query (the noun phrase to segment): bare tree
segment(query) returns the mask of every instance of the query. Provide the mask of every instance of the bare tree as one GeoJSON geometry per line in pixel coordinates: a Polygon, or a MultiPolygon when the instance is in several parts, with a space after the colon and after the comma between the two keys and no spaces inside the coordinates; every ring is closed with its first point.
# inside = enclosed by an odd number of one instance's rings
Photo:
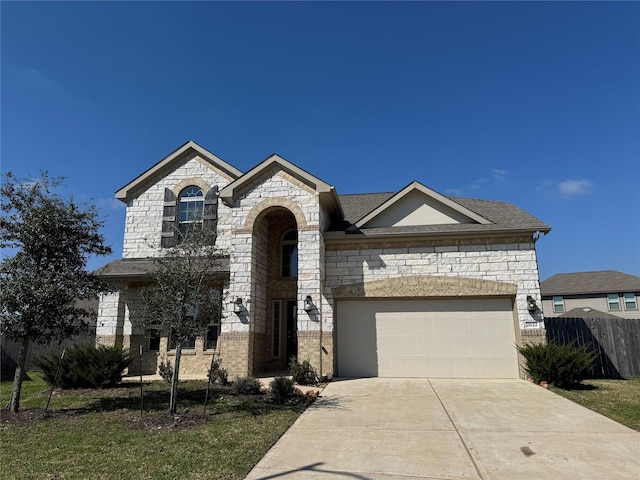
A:
{"type": "Polygon", "coordinates": [[[175,354],[169,410],[169,414],[175,414],[177,407],[177,386],[179,377],[182,348],[185,342],[199,335],[204,335],[208,325],[221,317],[222,293],[222,282],[216,275],[220,268],[220,260],[223,256],[223,252],[213,246],[213,237],[203,232],[193,232],[180,243],[164,251],[163,255],[154,259],[154,268],[150,275],[152,283],[141,290],[142,304],[138,317],[132,319],[133,324],[144,329],[146,333],[168,337],[175,354]]]}

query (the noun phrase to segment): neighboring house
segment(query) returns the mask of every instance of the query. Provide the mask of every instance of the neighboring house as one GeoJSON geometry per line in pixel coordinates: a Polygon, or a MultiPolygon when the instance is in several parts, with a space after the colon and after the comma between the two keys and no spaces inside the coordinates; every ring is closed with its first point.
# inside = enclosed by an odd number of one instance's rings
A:
{"type": "MultiPolygon", "coordinates": [[[[244,173],[190,141],[116,192],[116,197],[127,204],[123,257],[99,270],[118,285],[116,292],[102,296],[97,329],[98,344],[120,343],[136,352],[143,345],[143,373],[155,373],[162,358],[172,359],[171,339],[147,338],[130,323],[140,305],[139,289],[156,256],[180,239],[172,232],[189,228],[188,221],[200,222],[204,228],[217,228],[217,245],[229,254],[218,271],[225,297],[223,319],[213,319],[206,333],[182,350],[181,372],[205,375],[213,354],[219,355],[231,378],[285,370],[291,356],[309,360],[321,376],[447,377],[512,378],[520,376],[515,344],[544,336],[542,311],[531,302],[541,302],[535,241],[551,227],[509,203],[445,196],[415,181],[393,193],[338,195],[334,187],[275,154],[244,173]]],[[[137,361],[129,371],[137,374],[137,361]]]]}
{"type": "MultiPolygon", "coordinates": [[[[46,354],[52,351],[59,351],[65,348],[82,345],[91,345],[96,343],[96,321],[91,318],[87,320],[87,325],[83,332],[75,336],[66,338],[61,341],[53,341],[47,344],[40,344],[31,342],[29,346],[26,364],[27,369],[31,366],[32,360],[37,356],[46,354]]],[[[18,343],[14,342],[3,336],[0,336],[0,367],[4,370],[12,370],[16,368],[20,347],[18,343]]],[[[98,306],[98,297],[94,298],[96,299],[79,301],[78,306],[89,309],[96,313],[98,306]]]]}
{"type": "Polygon", "coordinates": [[[541,290],[543,310],[546,317],[597,318],[640,318],[638,303],[640,295],[640,277],[611,270],[601,271],[557,274],[542,282],[540,286],[541,290]]]}

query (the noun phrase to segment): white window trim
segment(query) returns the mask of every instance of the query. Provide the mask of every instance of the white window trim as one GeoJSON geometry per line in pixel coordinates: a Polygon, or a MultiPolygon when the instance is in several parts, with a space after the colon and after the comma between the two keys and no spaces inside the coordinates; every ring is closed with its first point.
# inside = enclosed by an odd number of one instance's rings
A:
{"type": "Polygon", "coordinates": [[[638,309],[638,305],[637,298],[635,294],[635,293],[630,292],[628,293],[623,293],[623,297],[624,309],[628,311],[637,311],[638,309]],[[633,299],[633,307],[627,307],[627,298],[630,297],[633,299]]]}
{"type": "Polygon", "coordinates": [[[621,311],[622,309],[621,303],[620,300],[620,296],[617,294],[607,294],[607,300],[608,310],[611,311],[621,311]],[[617,308],[612,308],[612,304],[617,304],[617,308]],[[615,296],[615,302],[613,301],[615,296]]]}
{"type": "MultiPolygon", "coordinates": [[[[178,222],[178,230],[182,232],[181,229],[182,225],[203,225],[204,219],[204,201],[205,197],[204,190],[200,187],[196,185],[190,185],[182,190],[178,196],[177,211],[176,213],[178,222]],[[202,203],[201,214],[196,218],[182,221],[180,220],[181,204],[200,202],[202,203]],[[190,188],[198,188],[201,194],[202,195],[183,197],[183,193],[190,188]]],[[[180,236],[184,237],[181,232],[180,236]]]]}
{"type": "Polygon", "coordinates": [[[565,307],[564,300],[563,296],[553,296],[552,301],[552,309],[554,313],[561,313],[565,312],[565,307]],[[560,309],[556,309],[559,305],[560,309]]]}

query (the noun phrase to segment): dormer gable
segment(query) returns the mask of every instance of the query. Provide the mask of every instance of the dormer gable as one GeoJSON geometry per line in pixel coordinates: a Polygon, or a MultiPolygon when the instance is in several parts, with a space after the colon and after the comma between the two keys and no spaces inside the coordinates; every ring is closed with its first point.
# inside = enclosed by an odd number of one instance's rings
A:
{"type": "Polygon", "coordinates": [[[115,195],[117,199],[126,202],[131,198],[132,193],[136,191],[141,187],[148,184],[158,177],[173,169],[188,156],[195,154],[204,162],[209,166],[217,170],[231,182],[241,176],[242,172],[199,145],[193,141],[190,140],[174,151],[123,187],[116,191],[115,195]]]}
{"type": "Polygon", "coordinates": [[[382,227],[397,227],[458,224],[491,224],[492,222],[458,203],[418,182],[414,181],[356,222],[354,226],[359,229],[382,227]]]}
{"type": "Polygon", "coordinates": [[[342,210],[335,188],[280,156],[274,153],[250,170],[220,190],[220,198],[229,205],[233,205],[236,198],[243,191],[244,187],[248,185],[263,174],[271,169],[276,168],[290,175],[318,194],[322,205],[332,218],[342,218],[343,215],[342,210]]]}

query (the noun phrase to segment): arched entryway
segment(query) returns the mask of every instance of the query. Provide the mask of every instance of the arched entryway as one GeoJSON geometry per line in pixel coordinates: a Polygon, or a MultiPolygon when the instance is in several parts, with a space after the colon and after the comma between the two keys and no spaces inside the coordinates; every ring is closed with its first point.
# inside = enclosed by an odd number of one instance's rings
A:
{"type": "Polygon", "coordinates": [[[272,206],[260,213],[253,224],[252,284],[254,341],[253,346],[253,373],[258,373],[282,371],[287,368],[290,357],[297,355],[297,301],[298,259],[298,226],[295,215],[286,208],[279,206],[272,206]]]}

